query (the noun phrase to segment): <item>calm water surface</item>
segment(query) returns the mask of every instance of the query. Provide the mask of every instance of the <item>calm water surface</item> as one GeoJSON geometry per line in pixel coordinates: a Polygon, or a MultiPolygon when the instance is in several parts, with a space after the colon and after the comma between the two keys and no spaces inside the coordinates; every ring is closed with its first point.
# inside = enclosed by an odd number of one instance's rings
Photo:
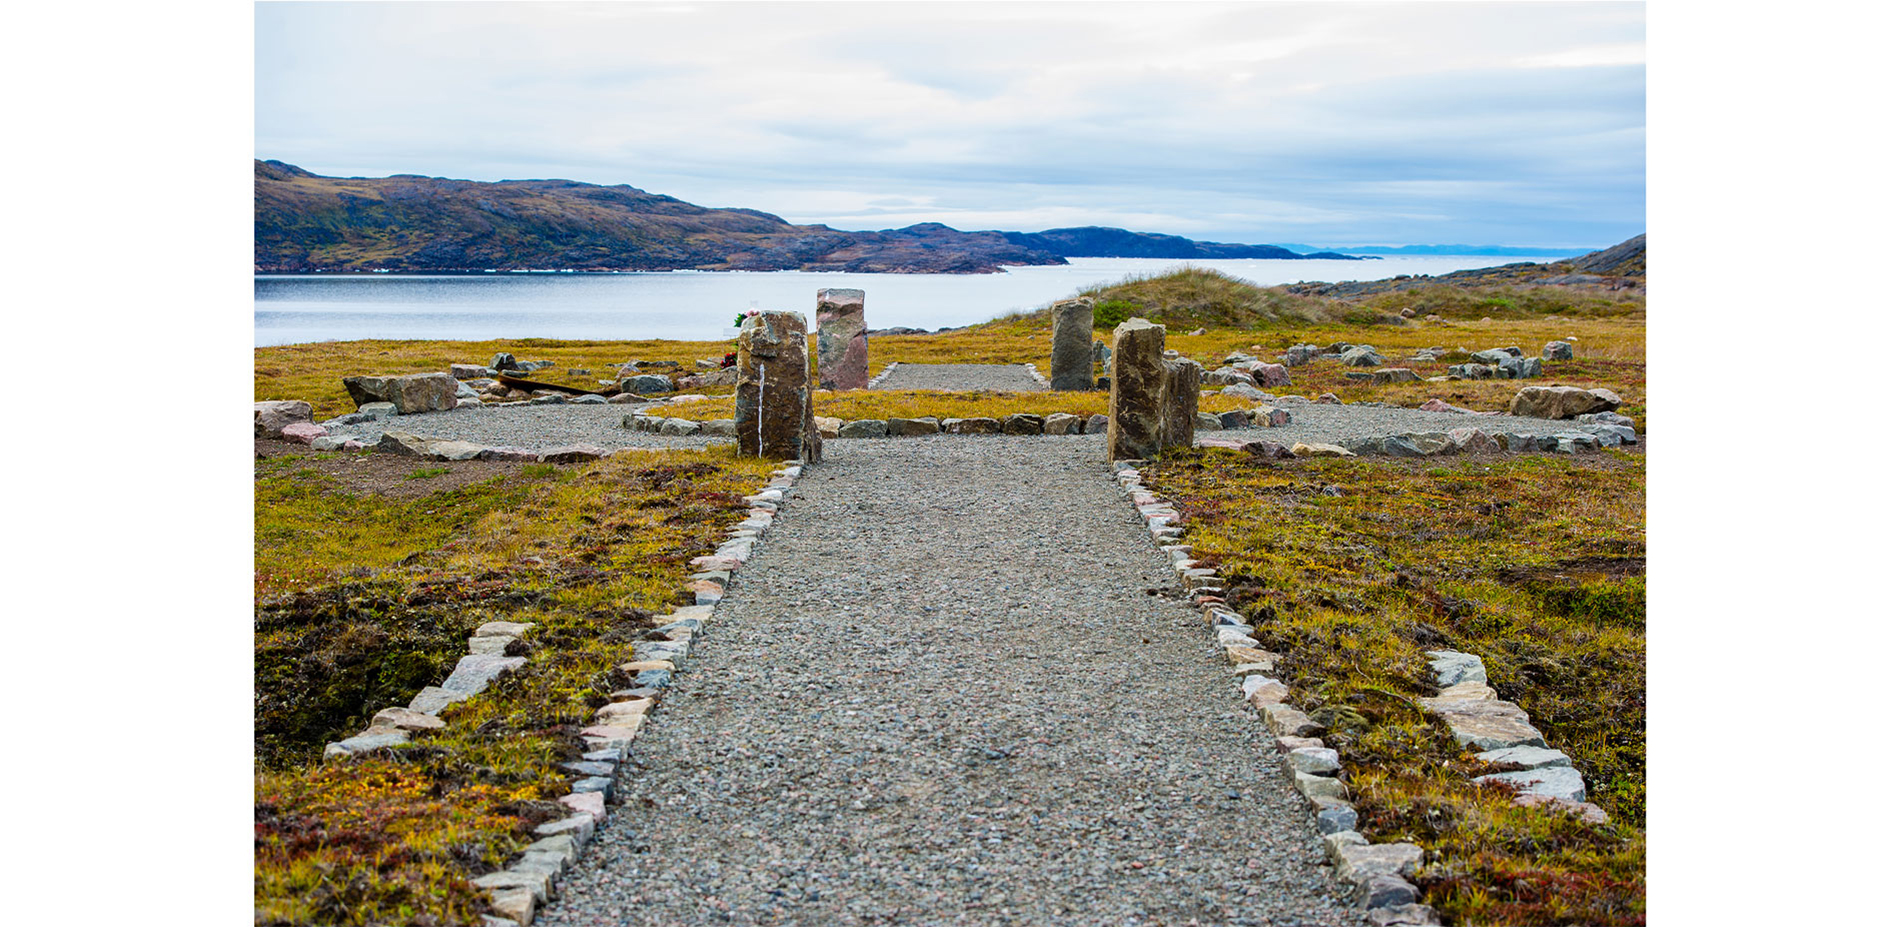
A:
{"type": "Polygon", "coordinates": [[[731,337],[733,315],[750,307],[799,310],[811,316],[818,288],[851,287],[866,290],[866,322],[873,328],[904,326],[931,330],[985,321],[1009,312],[1038,308],[1090,286],[1189,265],[1209,268],[1262,285],[1307,281],[1371,280],[1403,274],[1433,274],[1544,258],[1485,256],[1425,256],[1363,261],[1211,260],[1081,258],[1065,266],[1017,267],[998,274],[956,275],[815,273],[791,271],[759,273],[489,274],[443,276],[357,275],[259,276],[254,279],[254,344],[259,346],[363,338],[478,340],[501,338],[720,340],[731,337]]]}

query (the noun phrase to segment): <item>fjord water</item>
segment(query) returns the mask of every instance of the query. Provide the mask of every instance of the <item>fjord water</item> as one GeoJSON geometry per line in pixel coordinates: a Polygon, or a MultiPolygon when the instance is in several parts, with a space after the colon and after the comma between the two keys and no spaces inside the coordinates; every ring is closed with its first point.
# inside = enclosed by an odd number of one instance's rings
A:
{"type": "Polygon", "coordinates": [[[731,337],[733,316],[752,306],[812,312],[818,288],[849,287],[866,290],[866,321],[872,328],[909,327],[931,330],[986,321],[1009,312],[1039,308],[1097,283],[1112,283],[1132,274],[1158,274],[1186,265],[1212,269],[1262,285],[1307,281],[1373,280],[1404,274],[1432,274],[1550,258],[1482,256],[1403,256],[1363,261],[1291,260],[1200,260],[1075,258],[1067,265],[1007,268],[1005,273],[968,275],[781,272],[674,272],[614,274],[539,273],[491,273],[454,275],[338,274],[257,276],[254,281],[254,344],[258,346],[366,338],[474,340],[497,338],[718,340],[731,337]]]}

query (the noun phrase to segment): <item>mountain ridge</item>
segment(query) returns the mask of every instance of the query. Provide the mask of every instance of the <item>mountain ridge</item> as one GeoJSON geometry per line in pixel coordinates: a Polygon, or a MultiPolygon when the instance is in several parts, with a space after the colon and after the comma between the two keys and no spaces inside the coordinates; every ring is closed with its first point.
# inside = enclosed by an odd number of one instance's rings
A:
{"type": "Polygon", "coordinates": [[[1008,266],[1066,264],[1069,257],[1358,259],[1339,253],[1302,254],[1275,246],[1192,241],[1184,237],[1101,227],[1051,229],[1040,232],[962,231],[934,222],[877,231],[844,231],[821,225],[797,225],[758,209],[704,207],[623,184],[606,186],[566,180],[472,181],[404,173],[381,178],[323,176],[279,160],[254,160],[254,273],[364,272],[474,272],[496,270],[641,271],[692,270],[789,270],[891,273],[986,273],[1008,266]]]}

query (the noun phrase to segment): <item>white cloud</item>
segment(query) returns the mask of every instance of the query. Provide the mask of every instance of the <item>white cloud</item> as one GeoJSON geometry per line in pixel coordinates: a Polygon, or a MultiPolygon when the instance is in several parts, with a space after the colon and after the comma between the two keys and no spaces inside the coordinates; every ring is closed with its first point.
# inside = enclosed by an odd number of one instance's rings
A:
{"type": "Polygon", "coordinates": [[[701,202],[844,220],[906,216],[964,226],[1073,215],[1129,218],[1153,230],[1272,241],[1280,227],[1340,231],[1334,237],[1468,238],[1517,202],[1573,200],[1580,215],[1604,201],[1641,219],[1643,5],[1634,3],[1112,3],[439,4],[262,4],[257,6],[257,152],[325,173],[414,172],[484,178],[547,176],[632,185],[701,202]],[[1210,220],[1211,216],[1252,216],[1244,225],[1210,220]]]}

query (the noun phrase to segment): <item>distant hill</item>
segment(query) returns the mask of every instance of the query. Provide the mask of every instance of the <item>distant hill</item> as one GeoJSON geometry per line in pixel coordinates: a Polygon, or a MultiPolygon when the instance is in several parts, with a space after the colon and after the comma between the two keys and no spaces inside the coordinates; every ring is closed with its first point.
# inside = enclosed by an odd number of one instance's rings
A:
{"type": "Polygon", "coordinates": [[[1296,295],[1326,297],[1353,300],[1379,294],[1431,286],[1474,287],[1523,284],[1573,286],[1614,291],[1646,289],[1646,237],[1645,233],[1606,249],[1562,261],[1513,263],[1496,267],[1457,271],[1434,276],[1418,275],[1401,276],[1372,281],[1332,283],[1300,283],[1287,285],[1287,291],[1296,295]]]}
{"type": "Polygon", "coordinates": [[[1005,239],[1016,244],[1068,257],[1158,258],[1173,259],[1315,259],[1354,260],[1358,258],[1334,252],[1299,253],[1279,246],[1235,244],[1195,241],[1179,236],[1137,232],[1105,227],[1079,227],[1048,230],[1036,233],[1002,232],[1005,239]]]}
{"type": "MultiPolygon", "coordinates": [[[[1581,253],[1581,249],[1577,249],[1492,245],[1445,244],[1438,245],[1412,244],[1400,246],[1337,246],[1329,250],[1357,255],[1404,256],[1469,256],[1569,257],[1581,253]]],[[[1312,245],[1283,243],[1280,247],[1306,252],[1321,250],[1312,245]]]]}
{"type": "Polygon", "coordinates": [[[842,231],[822,225],[795,225],[768,213],[744,208],[707,208],[625,185],[603,186],[563,180],[471,181],[408,175],[374,178],[327,178],[277,160],[254,163],[254,268],[257,273],[344,271],[444,272],[498,270],[653,271],[689,269],[926,273],[984,273],[1009,265],[1064,264],[1067,257],[1223,258],[1228,257],[1341,258],[1345,255],[1302,255],[1275,247],[1196,242],[1180,237],[1102,228],[1054,229],[1038,233],[957,230],[936,222],[880,231],[842,231]]]}

